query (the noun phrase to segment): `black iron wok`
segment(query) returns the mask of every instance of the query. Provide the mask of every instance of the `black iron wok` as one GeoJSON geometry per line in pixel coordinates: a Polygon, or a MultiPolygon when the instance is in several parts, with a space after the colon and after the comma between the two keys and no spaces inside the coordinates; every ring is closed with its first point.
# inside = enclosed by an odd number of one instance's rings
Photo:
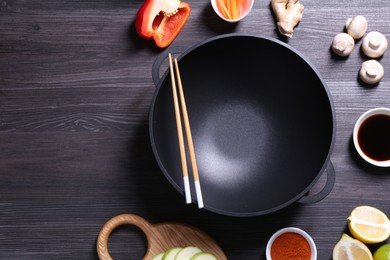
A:
{"type": "MultiPolygon", "coordinates": [[[[275,39],[245,35],[230,34],[213,38],[199,44],[183,52],[178,58],[191,126],[205,208],[216,213],[233,216],[251,216],[267,214],[282,209],[295,202],[316,202],[327,196],[333,187],[335,178],[334,170],[329,158],[333,148],[335,137],[335,113],[331,97],[326,85],[310,62],[290,46],[275,39]],[[312,195],[307,194],[325,170],[327,174],[327,181],[324,187],[319,193],[312,195]]],[[[153,67],[153,76],[157,89],[152,101],[149,122],[150,139],[155,157],[162,171],[171,184],[183,194],[183,183],[174,113],[170,76],[168,69],[160,79],[159,72],[169,49],[158,57],[153,67]]]]}

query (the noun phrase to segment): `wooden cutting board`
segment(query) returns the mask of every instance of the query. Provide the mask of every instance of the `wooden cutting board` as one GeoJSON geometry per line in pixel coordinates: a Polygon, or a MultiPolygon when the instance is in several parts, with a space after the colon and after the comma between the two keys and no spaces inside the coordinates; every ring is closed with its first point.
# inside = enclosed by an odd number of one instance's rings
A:
{"type": "Polygon", "coordinates": [[[137,226],[139,228],[145,233],[148,242],[146,254],[143,258],[145,260],[149,260],[156,255],[173,247],[198,246],[202,251],[214,254],[219,260],[226,260],[227,258],[223,251],[213,239],[204,232],[192,226],[179,223],[166,223],[152,224],[141,217],[133,214],[121,214],[110,219],[102,228],[97,239],[97,249],[98,255],[101,260],[111,260],[112,258],[109,253],[108,246],[108,239],[113,230],[122,225],[128,224],[137,226]]]}

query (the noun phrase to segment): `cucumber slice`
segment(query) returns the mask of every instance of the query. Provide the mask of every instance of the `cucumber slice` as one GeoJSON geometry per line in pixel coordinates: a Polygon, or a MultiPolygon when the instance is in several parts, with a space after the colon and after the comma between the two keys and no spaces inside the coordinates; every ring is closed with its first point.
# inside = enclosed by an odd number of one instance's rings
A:
{"type": "Polygon", "coordinates": [[[197,247],[193,246],[188,246],[186,247],[179,251],[180,252],[176,255],[175,260],[187,260],[191,259],[192,255],[193,257],[194,255],[202,252],[202,250],[197,247]]]}
{"type": "Polygon", "coordinates": [[[163,253],[160,253],[152,258],[152,260],[162,260],[165,253],[166,252],[161,252],[163,253]]]}
{"type": "Polygon", "coordinates": [[[177,254],[182,248],[180,247],[173,247],[175,248],[171,248],[165,252],[162,258],[162,260],[175,260],[175,258],[177,254]]]}
{"type": "Polygon", "coordinates": [[[217,260],[217,259],[213,254],[201,252],[199,253],[198,253],[191,257],[190,260],[217,260]]]}

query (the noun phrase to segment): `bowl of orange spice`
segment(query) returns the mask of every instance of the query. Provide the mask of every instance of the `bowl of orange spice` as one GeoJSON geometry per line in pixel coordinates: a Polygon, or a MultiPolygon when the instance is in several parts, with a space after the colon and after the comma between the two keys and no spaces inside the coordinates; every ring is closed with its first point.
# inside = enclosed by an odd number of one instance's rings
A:
{"type": "Polygon", "coordinates": [[[306,232],[301,229],[294,227],[288,227],[280,230],[273,234],[269,240],[267,244],[266,251],[266,256],[267,260],[286,260],[290,259],[299,260],[317,260],[317,251],[316,246],[312,238],[306,232]]]}

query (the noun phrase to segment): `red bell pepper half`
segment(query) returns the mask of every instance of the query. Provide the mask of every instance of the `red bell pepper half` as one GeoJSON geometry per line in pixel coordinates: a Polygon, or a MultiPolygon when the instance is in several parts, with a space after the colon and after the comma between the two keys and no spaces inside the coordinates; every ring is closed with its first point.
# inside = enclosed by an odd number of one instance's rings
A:
{"type": "Polygon", "coordinates": [[[146,39],[154,39],[158,47],[164,48],[168,46],[176,37],[179,33],[188,19],[191,9],[190,5],[188,3],[177,0],[146,0],[138,11],[135,24],[137,33],[142,37],[146,39]]]}

